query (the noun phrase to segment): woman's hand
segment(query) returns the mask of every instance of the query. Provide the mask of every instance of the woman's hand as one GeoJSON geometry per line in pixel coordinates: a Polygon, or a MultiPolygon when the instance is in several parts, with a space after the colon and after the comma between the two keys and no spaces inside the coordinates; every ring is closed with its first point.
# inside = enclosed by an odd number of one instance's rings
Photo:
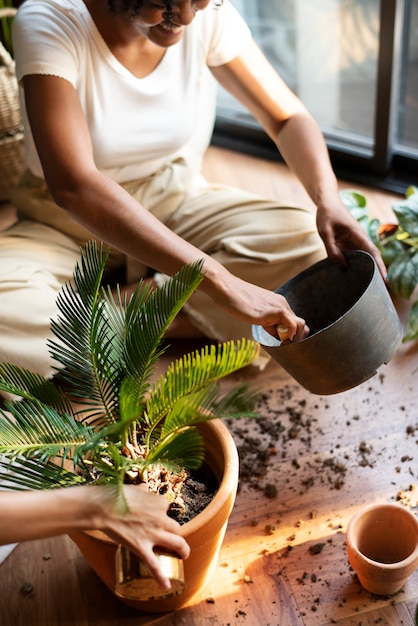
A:
{"type": "Polygon", "coordinates": [[[125,511],[116,498],[114,490],[105,485],[82,485],[73,487],[35,491],[30,490],[18,492],[0,491],[0,545],[65,534],[77,530],[95,529],[104,531],[118,543],[123,544],[138,555],[148,566],[151,573],[164,589],[170,589],[170,582],[160,569],[154,551],[157,547],[185,559],[189,556],[190,548],[180,533],[181,526],[175,521],[167,516],[168,501],[162,496],[150,493],[145,485],[125,485],[124,491],[129,510],[125,511]]]}
{"type": "Polygon", "coordinates": [[[128,513],[122,514],[108,489],[102,487],[98,487],[103,492],[99,495],[105,497],[102,508],[103,522],[96,524],[118,543],[122,543],[139,556],[148,567],[152,575],[161,586],[166,589],[170,589],[170,581],[161,570],[154,549],[158,548],[174,554],[183,559],[188,557],[190,549],[184,538],[180,534],[180,524],[173,519],[167,516],[168,501],[162,496],[149,492],[145,486],[139,485],[125,485],[124,490],[129,509],[128,513]]]}
{"type": "Polygon", "coordinates": [[[348,264],[343,253],[349,250],[361,250],[371,253],[384,280],[386,280],[386,268],[379,251],[369,238],[364,230],[351,214],[345,206],[338,200],[334,202],[334,206],[318,207],[317,214],[317,228],[326,248],[329,258],[340,265],[348,264]]]}
{"type": "Polygon", "coordinates": [[[231,274],[224,268],[220,271],[225,274],[220,281],[219,272],[216,278],[216,289],[205,280],[202,284],[202,290],[212,297],[219,307],[224,309],[230,314],[251,324],[260,325],[271,335],[276,338],[279,336],[278,327],[283,327],[282,331],[287,330],[287,336],[281,336],[282,340],[298,341],[306,337],[309,333],[309,329],[304,319],[294,313],[284,296],[245,281],[231,274]]]}

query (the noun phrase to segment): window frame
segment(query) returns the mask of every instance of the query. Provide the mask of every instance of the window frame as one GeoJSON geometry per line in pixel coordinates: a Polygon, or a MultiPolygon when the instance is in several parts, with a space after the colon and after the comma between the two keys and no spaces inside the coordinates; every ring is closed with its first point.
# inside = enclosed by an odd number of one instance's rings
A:
{"type": "MultiPolygon", "coordinates": [[[[380,0],[380,27],[378,47],[377,76],[374,135],[371,141],[333,130],[332,137],[324,132],[332,163],[338,177],[361,184],[365,184],[397,193],[403,194],[407,186],[418,182],[413,178],[418,170],[418,150],[403,148],[396,144],[395,135],[397,125],[396,112],[397,97],[401,86],[398,68],[401,62],[406,63],[405,58],[400,58],[407,48],[402,42],[409,34],[407,29],[408,15],[412,8],[412,0],[380,0]]],[[[270,160],[283,161],[276,147],[257,122],[250,116],[238,116],[233,120],[222,107],[218,106],[212,143],[218,146],[239,151],[270,160]]]]}

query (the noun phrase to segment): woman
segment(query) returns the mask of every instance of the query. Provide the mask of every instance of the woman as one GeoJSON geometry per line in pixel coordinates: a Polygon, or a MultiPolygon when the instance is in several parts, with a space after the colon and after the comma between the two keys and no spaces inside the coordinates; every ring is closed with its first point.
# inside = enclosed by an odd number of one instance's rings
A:
{"type": "Polygon", "coordinates": [[[137,485],[125,485],[124,490],[128,511],[122,511],[110,488],[103,486],[81,486],[41,491],[26,491],[16,492],[0,491],[0,545],[60,535],[76,530],[97,529],[104,531],[117,542],[125,545],[139,556],[147,565],[151,573],[163,588],[169,589],[171,585],[169,580],[161,569],[153,550],[157,546],[184,559],[188,557],[190,550],[186,542],[180,535],[180,524],[166,515],[169,502],[162,496],[149,492],[137,485]]]}
{"type": "Polygon", "coordinates": [[[137,281],[144,266],[171,275],[186,263],[203,257],[205,279],[185,310],[194,327],[217,341],[251,336],[251,324],[260,324],[277,337],[277,325],[284,326],[289,339],[301,340],[309,331],[303,319],[295,315],[284,298],[272,292],[285,280],[328,254],[336,263],[345,264],[344,251],[351,248],[370,251],[384,275],[385,269],[376,249],[339,200],[337,186],[321,131],[297,97],[288,89],[256,45],[246,24],[228,0],[26,0],[14,21],[14,45],[18,80],[21,86],[28,169],[14,195],[20,221],[0,238],[0,360],[14,361],[51,376],[53,366],[45,346],[58,289],[71,275],[82,244],[93,236],[112,245],[111,270],[127,266],[127,281],[137,281]],[[255,115],[317,205],[317,227],[313,215],[300,208],[289,208],[242,191],[208,184],[198,172],[212,132],[215,108],[213,77],[255,115]]]}

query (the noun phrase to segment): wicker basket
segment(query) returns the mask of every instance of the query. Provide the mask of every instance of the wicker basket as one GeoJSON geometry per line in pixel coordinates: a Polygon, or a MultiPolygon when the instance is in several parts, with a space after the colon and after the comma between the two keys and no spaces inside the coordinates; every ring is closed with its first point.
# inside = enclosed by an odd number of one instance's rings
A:
{"type": "MultiPolygon", "coordinates": [[[[19,103],[18,86],[15,71],[15,64],[12,58],[0,41],[0,202],[8,201],[12,187],[16,184],[24,168],[23,127],[19,103]]],[[[0,17],[13,17],[17,10],[13,8],[0,8],[0,17]]]]}

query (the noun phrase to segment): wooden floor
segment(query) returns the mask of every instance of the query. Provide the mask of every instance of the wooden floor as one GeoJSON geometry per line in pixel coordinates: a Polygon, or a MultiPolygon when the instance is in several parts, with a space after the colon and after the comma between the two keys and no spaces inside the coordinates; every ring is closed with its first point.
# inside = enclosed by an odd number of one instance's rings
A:
{"type": "MultiPolygon", "coordinates": [[[[323,626],[333,624],[341,626],[415,626],[418,601],[418,570],[401,591],[391,598],[377,598],[362,590],[347,562],[345,539],[346,523],[363,503],[398,500],[418,512],[418,345],[404,344],[394,359],[369,381],[350,391],[332,396],[316,396],[303,389],[276,364],[272,362],[263,373],[243,372],[224,383],[231,386],[238,379],[250,379],[262,390],[261,421],[237,421],[231,428],[240,451],[242,480],[215,575],[202,594],[181,610],[169,615],[146,615],[128,608],[109,593],[67,537],[20,544],[0,567],[0,626],[131,626],[136,625],[183,626],[323,626]],[[254,439],[258,440],[258,453],[254,455],[254,439]]],[[[304,191],[283,166],[211,148],[205,162],[205,173],[210,179],[247,187],[284,203],[312,206],[304,191]]],[[[387,219],[391,217],[391,204],[398,197],[373,190],[365,190],[373,213],[387,219]]],[[[404,320],[409,306],[398,303],[400,317],[404,320]]]]}

